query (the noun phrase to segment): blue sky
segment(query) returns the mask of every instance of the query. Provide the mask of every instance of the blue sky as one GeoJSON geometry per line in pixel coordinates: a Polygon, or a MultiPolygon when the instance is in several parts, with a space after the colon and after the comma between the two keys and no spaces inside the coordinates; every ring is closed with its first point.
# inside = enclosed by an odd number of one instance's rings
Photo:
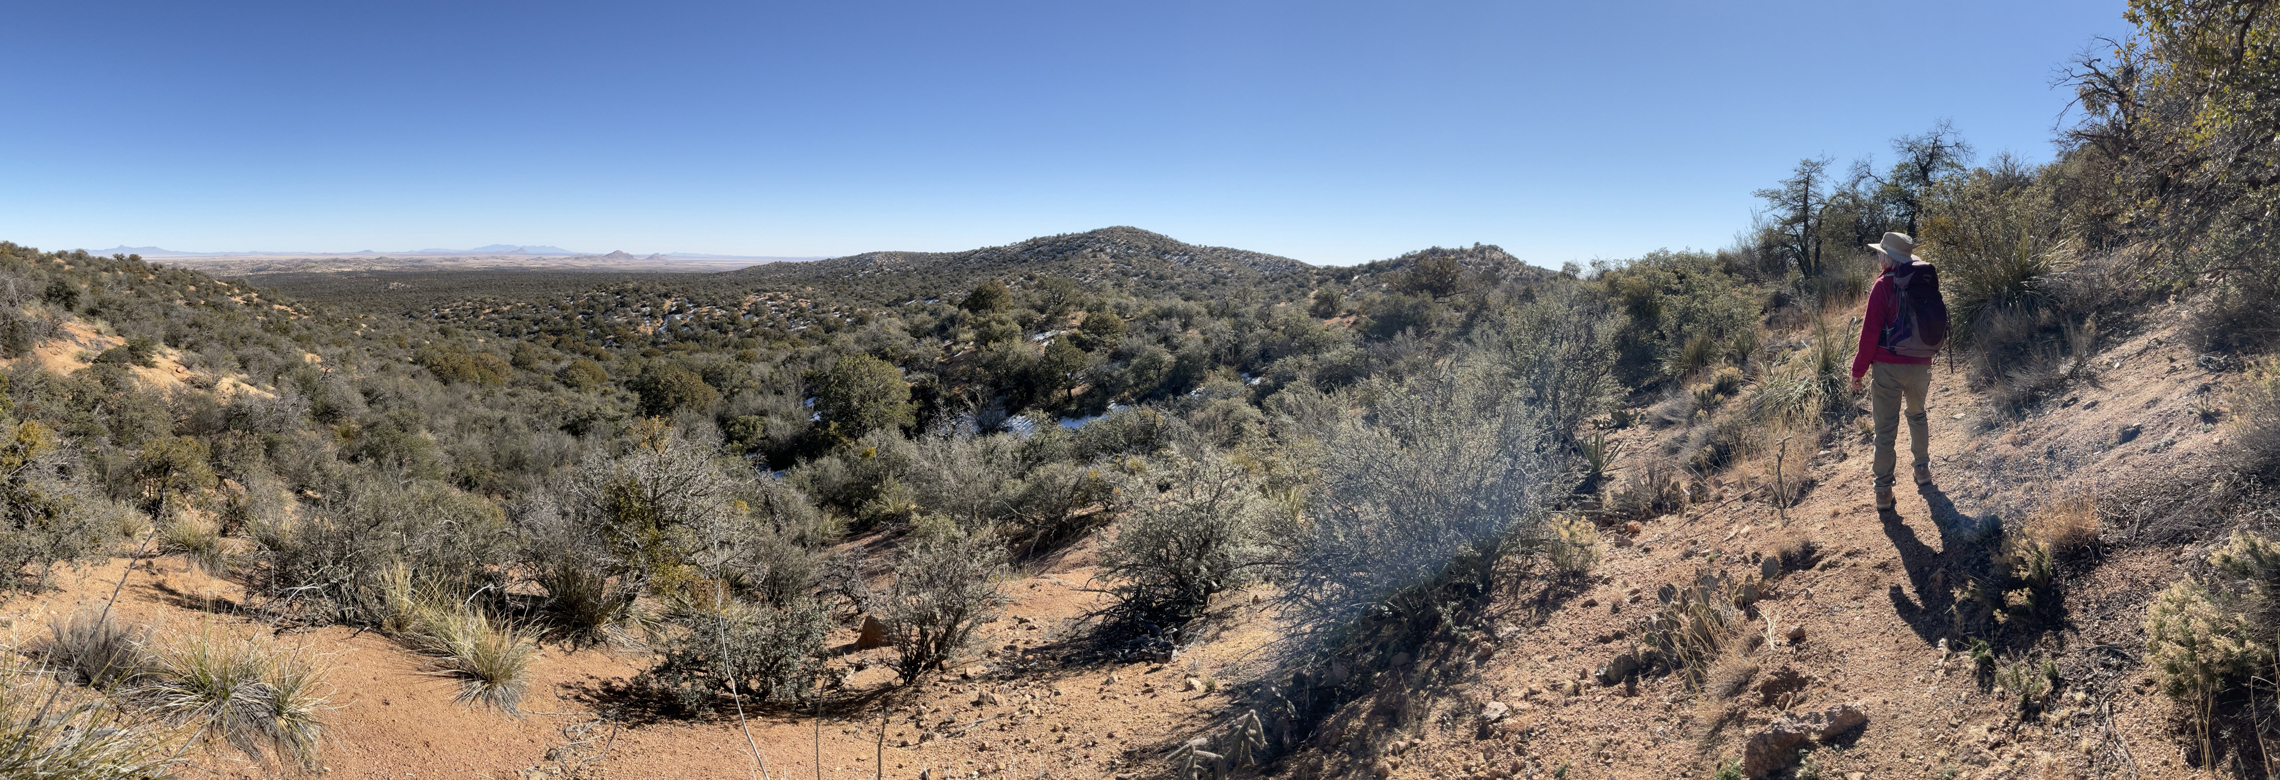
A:
{"type": "Polygon", "coordinates": [[[0,239],[46,248],[158,245],[172,249],[342,251],[546,243],[579,250],[821,256],[881,249],[954,250],[1118,224],[1326,264],[1368,261],[1431,245],[1495,243],[1539,265],[1729,243],[1757,205],[1751,195],[1808,155],[1889,157],[1888,140],[1948,119],[1986,156],[2003,149],[2044,161],[2069,94],[2050,85],[2068,57],[2128,31],[2121,2],[1261,2],[1234,0],[1059,3],[12,2],[0,6],[10,45],[0,55],[0,239]]]}

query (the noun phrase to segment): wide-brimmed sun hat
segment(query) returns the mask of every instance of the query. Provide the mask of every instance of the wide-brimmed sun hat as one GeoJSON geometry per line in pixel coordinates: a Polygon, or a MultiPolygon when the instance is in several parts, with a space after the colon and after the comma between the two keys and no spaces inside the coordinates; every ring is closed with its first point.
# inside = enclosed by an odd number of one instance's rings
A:
{"type": "Polygon", "coordinates": [[[1886,232],[1879,243],[1866,246],[1878,254],[1892,260],[1892,265],[1903,265],[1921,260],[1912,254],[1915,244],[1914,240],[1906,234],[1897,232],[1886,232]]]}

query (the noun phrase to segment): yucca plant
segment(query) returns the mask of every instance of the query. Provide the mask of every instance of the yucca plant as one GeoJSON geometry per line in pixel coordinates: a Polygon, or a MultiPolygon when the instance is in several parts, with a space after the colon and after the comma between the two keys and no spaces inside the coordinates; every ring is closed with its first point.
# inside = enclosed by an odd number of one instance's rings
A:
{"type": "Polygon", "coordinates": [[[537,652],[533,632],[495,620],[478,607],[433,590],[421,590],[412,585],[406,567],[399,564],[383,571],[380,586],[385,601],[383,630],[429,658],[432,671],[461,681],[455,701],[492,707],[519,716],[519,701],[527,688],[529,667],[537,652]]]}
{"type": "Polygon", "coordinates": [[[1617,470],[1616,465],[1624,449],[1623,442],[1611,440],[1605,433],[1599,433],[1583,438],[1577,442],[1578,451],[1586,470],[1585,477],[1587,483],[1594,483],[1617,470]]]}
{"type": "Polygon", "coordinates": [[[232,561],[232,557],[218,525],[211,519],[202,515],[190,513],[179,513],[164,531],[164,541],[170,550],[181,554],[200,570],[216,576],[226,574],[232,561]]]}
{"type": "Polygon", "coordinates": [[[579,565],[565,563],[548,566],[538,572],[535,581],[547,594],[546,612],[549,618],[552,638],[579,646],[605,645],[623,647],[637,647],[646,622],[636,603],[637,591],[595,570],[579,565]]]}
{"type": "Polygon", "coordinates": [[[0,665],[0,777],[54,780],[140,780],[172,777],[172,732],[162,725],[133,719],[101,697],[75,690],[38,670],[18,664],[0,665]]]}
{"type": "Polygon", "coordinates": [[[439,673],[459,679],[460,686],[454,701],[489,706],[512,715],[519,715],[519,704],[529,684],[529,671],[538,649],[529,631],[495,620],[477,608],[437,609],[417,633],[408,639],[414,648],[433,657],[432,666],[439,673]]]}
{"type": "Polygon", "coordinates": [[[111,690],[132,682],[146,672],[149,666],[145,645],[148,638],[148,630],[118,622],[105,612],[82,610],[67,618],[59,617],[50,622],[50,638],[39,650],[59,671],[68,673],[81,683],[100,689],[111,690]]]}
{"type": "Polygon", "coordinates": [[[315,767],[324,714],[332,708],[322,689],[323,667],[301,651],[286,651],[257,636],[233,637],[209,624],[197,633],[176,636],[157,644],[150,681],[135,693],[152,711],[192,729],[191,742],[221,740],[249,756],[315,767]]]}

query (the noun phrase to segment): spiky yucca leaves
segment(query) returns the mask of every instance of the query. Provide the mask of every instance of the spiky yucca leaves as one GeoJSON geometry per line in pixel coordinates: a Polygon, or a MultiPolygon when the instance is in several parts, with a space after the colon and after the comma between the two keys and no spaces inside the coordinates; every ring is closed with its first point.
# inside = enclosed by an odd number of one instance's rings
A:
{"type": "Polygon", "coordinates": [[[621,581],[612,580],[603,572],[574,564],[563,563],[546,567],[533,578],[548,595],[546,611],[551,621],[552,638],[578,646],[603,645],[621,647],[638,647],[645,627],[644,615],[636,609],[638,592],[621,581]]]}
{"type": "Polygon", "coordinates": [[[215,576],[222,576],[228,572],[232,558],[227,542],[222,536],[219,524],[212,518],[199,513],[180,512],[164,530],[164,540],[168,549],[181,554],[200,570],[215,576]]]}
{"type": "Polygon", "coordinates": [[[532,631],[494,619],[477,607],[432,590],[421,590],[412,585],[407,568],[397,564],[383,571],[380,588],[384,597],[382,629],[416,651],[429,656],[433,671],[461,681],[455,701],[492,707],[519,716],[519,702],[527,689],[529,668],[538,651],[532,631]]]}
{"type": "Polygon", "coordinates": [[[528,689],[530,667],[538,647],[527,630],[495,620],[476,608],[435,609],[411,638],[412,647],[432,656],[437,670],[461,681],[455,701],[487,706],[519,716],[519,702],[528,689]]]}
{"type": "Polygon", "coordinates": [[[209,624],[194,634],[175,635],[157,643],[150,681],[135,693],[153,711],[193,729],[192,741],[221,740],[249,756],[316,767],[325,714],[332,708],[323,689],[324,667],[306,652],[279,648],[260,636],[233,637],[209,624]]]}
{"type": "Polygon", "coordinates": [[[100,697],[76,691],[34,669],[10,663],[0,666],[0,777],[57,780],[139,780],[171,777],[171,733],[158,725],[131,719],[100,697]]]}
{"type": "Polygon", "coordinates": [[[132,682],[146,672],[150,665],[145,647],[149,632],[141,627],[125,625],[102,612],[83,610],[67,618],[59,617],[50,622],[50,638],[39,650],[53,665],[75,677],[77,681],[96,688],[108,690],[132,682]]]}

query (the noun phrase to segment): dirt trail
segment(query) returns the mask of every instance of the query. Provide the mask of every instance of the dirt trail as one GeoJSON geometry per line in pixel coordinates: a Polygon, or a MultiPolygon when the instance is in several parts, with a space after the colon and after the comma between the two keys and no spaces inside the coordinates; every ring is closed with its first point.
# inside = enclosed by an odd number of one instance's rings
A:
{"type": "Polygon", "coordinates": [[[2062,573],[2068,601],[2039,631],[2010,630],[1997,640],[2005,660],[2058,657],[2067,685],[2040,722],[2020,722],[2010,701],[1981,686],[1951,614],[1975,561],[1995,540],[1975,532],[2063,490],[2101,490],[2210,448],[2224,433],[2193,418],[2187,407],[2213,378],[2192,366],[2191,353],[2142,335],[2105,353],[2098,377],[2025,419],[1985,424],[1981,400],[1946,364],[1936,366],[1929,407],[1935,487],[1919,490],[1910,484],[1903,424],[1896,508],[1883,514],[1873,508],[1870,443],[1849,429],[1811,467],[1817,484],[1784,523],[1770,505],[1754,498],[1720,499],[1744,492],[1731,473],[1709,499],[1682,513],[1646,522],[1636,545],[1612,548],[1587,587],[1567,598],[1539,624],[1515,604],[1504,611],[1490,661],[1419,716],[1388,718],[1358,711],[1343,715],[1342,739],[1307,756],[1296,776],[1423,778],[1539,777],[1565,766],[1565,778],[1709,777],[1779,715],[1854,702],[1870,717],[1867,727],[1814,757],[1820,777],[2199,777],[2180,758],[2169,702],[2143,684],[2137,624],[2152,593],[2178,577],[2176,549],[2112,552],[2062,573]],[[1701,573],[1724,572],[1738,581],[1759,570],[1753,557],[1796,535],[1812,540],[1821,550],[1817,566],[1785,574],[1769,588],[1755,626],[1769,640],[1731,700],[1689,692],[1675,676],[1646,677],[1633,693],[1592,680],[1596,667],[1632,647],[1663,583],[1689,584],[1701,573]],[[1514,714],[1485,738],[1472,727],[1490,701],[1507,703],[1514,714]],[[1804,687],[1786,701],[1766,701],[1798,676],[1804,687]]]}
{"type": "MultiPolygon", "coordinates": [[[[1986,426],[1979,400],[1946,365],[1937,366],[1930,405],[1937,490],[1916,491],[1903,479],[1895,512],[1881,515],[1871,505],[1868,443],[1850,430],[1812,458],[1816,486],[1783,522],[1730,474],[1694,509],[1646,522],[1634,545],[1611,547],[1586,585],[1544,604],[1520,598],[1497,604],[1482,644],[1396,670],[1382,697],[1347,707],[1285,765],[1285,777],[1540,778],[1566,766],[1565,778],[1705,777],[1782,712],[1858,702],[1871,721],[1842,746],[1815,756],[1822,777],[2195,777],[2182,763],[2167,701],[2139,685],[2135,626],[2151,593],[2176,577],[2177,550],[2139,546],[2067,572],[2065,608],[2042,633],[2002,637],[2010,658],[2060,656],[2068,687],[2041,722],[2019,724],[2008,702],[1981,687],[1965,657],[1938,649],[1953,634],[1950,612],[1978,542],[1969,533],[1990,513],[2012,514],[2056,490],[2111,485],[2205,451],[2224,434],[2194,420],[2188,406],[2212,379],[2177,348],[2145,335],[2108,350],[2099,376],[2037,416],[1986,426]],[[1674,676],[1645,677],[1633,692],[1589,679],[1596,667],[1631,646],[1661,584],[1690,582],[1700,573],[1757,571],[1751,557],[1794,535],[1812,539],[1821,555],[1811,569],[1784,574],[1758,606],[1769,642],[1733,698],[1696,695],[1674,676]],[[1508,703],[1513,714],[1484,737],[1476,718],[1490,701],[1508,703]],[[1803,682],[1785,701],[1769,702],[1761,692],[1785,679],[1803,682]]],[[[1223,600],[1211,622],[1217,632],[1170,664],[1089,660],[1076,619],[1098,603],[1086,586],[1096,562],[1088,542],[1006,584],[1013,603],[951,674],[899,700],[888,722],[884,777],[1166,778],[1165,752],[1240,712],[1230,691],[1261,676],[1278,621],[1247,593],[1223,600]]],[[[734,717],[664,717],[622,689],[640,671],[640,658],[546,646],[520,719],[452,704],[450,682],[425,672],[420,659],[380,635],[333,628],[281,635],[278,641],[332,656],[335,710],[323,752],[329,778],[529,778],[583,762],[585,775],[618,778],[754,777],[754,769],[734,717]]],[[[891,680],[881,649],[838,655],[847,691],[818,724],[806,711],[758,708],[750,726],[773,778],[873,778],[879,710],[868,700],[891,680]]],[[[133,575],[117,612],[127,619],[180,629],[208,621],[248,632],[264,629],[244,617],[201,607],[243,600],[243,590],[165,557],[133,575]]],[[[58,589],[0,609],[0,641],[17,646],[42,634],[50,618],[107,596],[123,561],[60,576],[58,589]]],[[[189,777],[273,776],[218,748],[189,777]]],[[[853,641],[853,621],[830,638],[835,647],[853,641]]]]}

